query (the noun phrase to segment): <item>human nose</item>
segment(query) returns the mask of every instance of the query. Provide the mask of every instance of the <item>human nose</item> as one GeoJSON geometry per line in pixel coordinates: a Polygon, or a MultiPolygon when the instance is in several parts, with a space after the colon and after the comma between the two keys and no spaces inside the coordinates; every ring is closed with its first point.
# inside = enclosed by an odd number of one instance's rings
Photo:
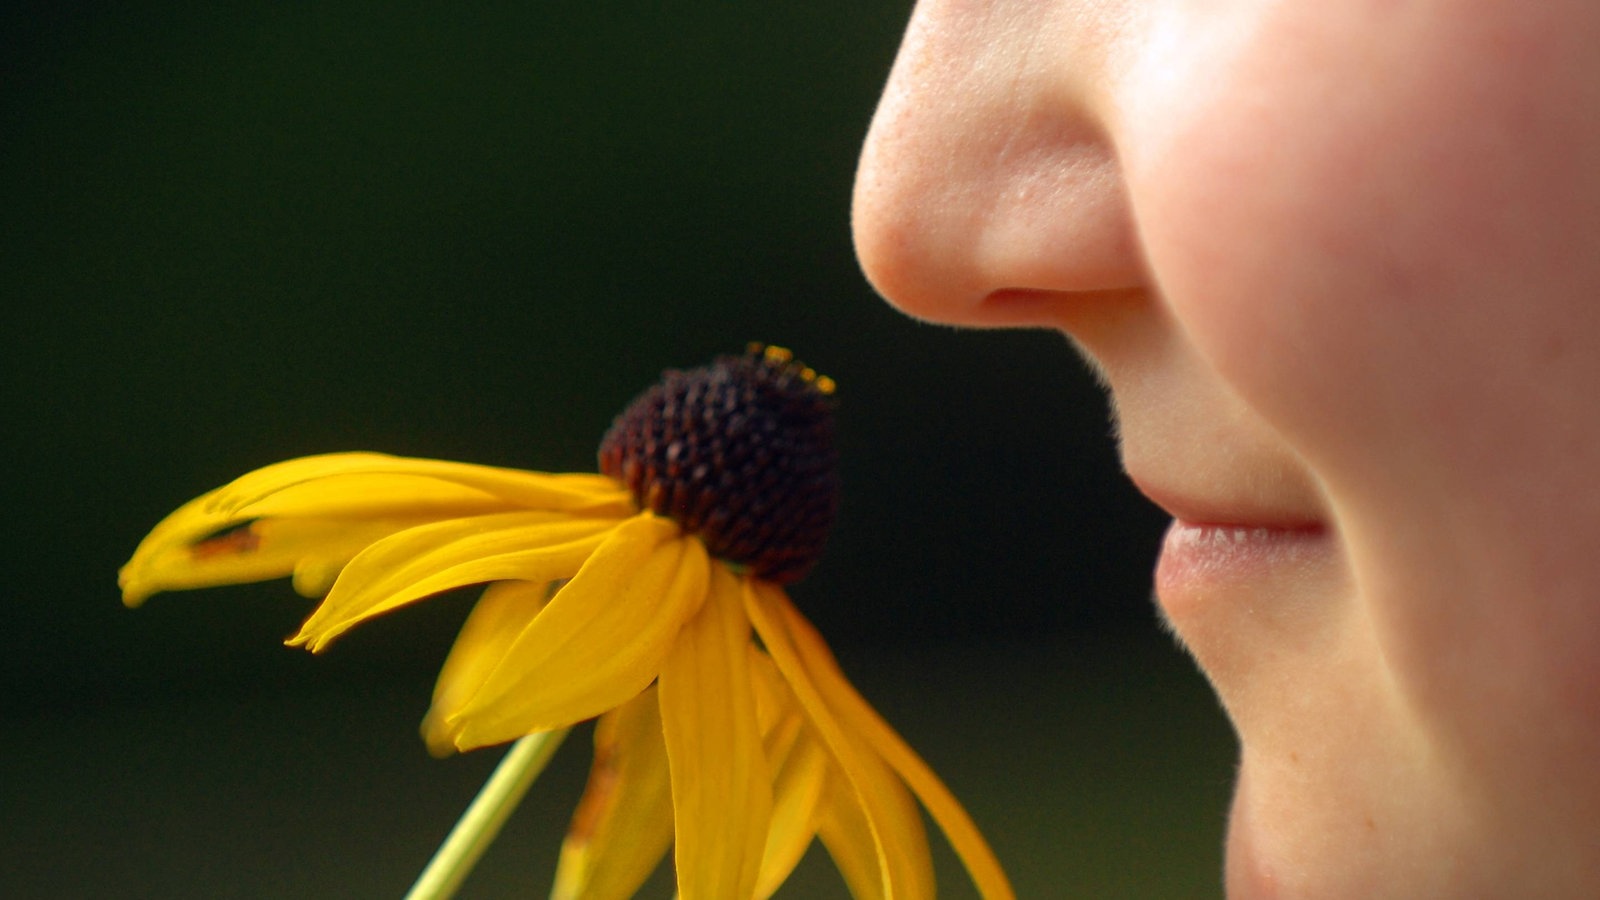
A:
{"type": "Polygon", "coordinates": [[[919,319],[982,326],[1061,325],[1058,316],[1072,295],[1122,291],[1140,283],[1142,269],[1114,144],[1117,30],[1116,0],[1079,4],[1013,0],[923,0],[914,11],[866,140],[857,174],[853,204],[853,228],[859,262],[874,287],[893,304],[919,319]]]}

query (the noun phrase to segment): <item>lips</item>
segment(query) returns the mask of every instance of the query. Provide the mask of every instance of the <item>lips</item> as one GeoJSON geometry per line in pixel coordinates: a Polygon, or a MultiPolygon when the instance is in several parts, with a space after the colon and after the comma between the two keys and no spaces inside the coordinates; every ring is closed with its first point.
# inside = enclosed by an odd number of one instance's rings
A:
{"type": "Polygon", "coordinates": [[[1141,492],[1173,517],[1156,574],[1157,593],[1168,619],[1188,643],[1220,638],[1224,619],[1249,607],[1259,611],[1302,590],[1311,576],[1332,570],[1336,557],[1327,496],[1311,468],[1285,436],[1233,390],[1152,297],[1146,306],[1131,305],[1122,315],[1099,315],[1099,330],[1076,328],[1072,333],[1110,386],[1120,454],[1125,468],[1141,492]]]}
{"type": "Polygon", "coordinates": [[[1242,587],[1251,582],[1261,582],[1282,571],[1302,564],[1326,536],[1322,527],[1286,528],[1251,526],[1198,525],[1176,520],[1166,534],[1156,572],[1156,592],[1169,607],[1202,588],[1214,588],[1232,585],[1242,587]]]}
{"type": "Polygon", "coordinates": [[[1253,597],[1255,590],[1326,552],[1327,527],[1315,513],[1287,504],[1275,504],[1258,496],[1235,501],[1184,494],[1152,486],[1135,478],[1140,491],[1175,518],[1165,536],[1155,578],[1157,594],[1170,613],[1203,597],[1207,603],[1225,602],[1230,596],[1240,599],[1253,597]]]}

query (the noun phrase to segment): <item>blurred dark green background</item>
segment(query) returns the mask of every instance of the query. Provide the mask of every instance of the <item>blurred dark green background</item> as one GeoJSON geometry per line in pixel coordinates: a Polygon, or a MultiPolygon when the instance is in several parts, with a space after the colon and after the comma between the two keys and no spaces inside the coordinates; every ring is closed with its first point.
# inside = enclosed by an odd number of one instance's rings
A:
{"type": "MultiPolygon", "coordinates": [[[[282,583],[159,597],[135,613],[119,606],[114,572],[149,526],[182,501],[263,463],[314,452],[369,449],[544,469],[590,470],[595,442],[614,413],[665,366],[690,366],[755,339],[784,343],[840,382],[846,506],[826,559],[794,593],[832,640],[848,672],[962,795],[1027,897],[1216,897],[1233,742],[1203,682],[1152,622],[1147,580],[1163,520],[1119,479],[1102,399],[1059,335],[958,332],[912,323],[874,298],[851,256],[847,207],[855,157],[909,2],[697,3],[384,4],[9,4],[0,15],[0,302],[6,471],[0,774],[0,897],[394,897],[403,892],[499,753],[432,761],[415,734],[435,672],[471,597],[446,597],[372,624],[319,658],[278,646],[309,608],[282,583]]],[[[543,896],[587,758],[578,734],[466,887],[465,897],[543,896]]],[[[834,897],[843,891],[825,856],[814,852],[782,897],[834,897]]],[[[940,872],[950,897],[971,893],[946,854],[940,872]]]]}

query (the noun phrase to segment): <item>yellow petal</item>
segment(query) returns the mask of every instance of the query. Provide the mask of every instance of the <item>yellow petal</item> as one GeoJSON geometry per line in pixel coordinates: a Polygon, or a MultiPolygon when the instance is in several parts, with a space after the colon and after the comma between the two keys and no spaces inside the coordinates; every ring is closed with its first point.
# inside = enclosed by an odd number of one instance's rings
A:
{"type": "MultiPolygon", "coordinates": [[[[829,758],[825,749],[806,729],[801,728],[776,771],[773,781],[773,811],[756,890],[757,898],[768,898],[783,884],[805,853],[817,831],[818,808],[821,800],[829,758]]],[[[783,736],[782,730],[773,732],[775,737],[783,736]]],[[[868,834],[869,854],[871,842],[868,834]]]]}
{"type": "Polygon", "coordinates": [[[659,696],[671,777],[676,839],[675,850],[679,896],[685,900],[734,900],[753,896],[768,832],[773,800],[752,687],[748,651],[750,635],[736,578],[719,564],[713,567],[710,594],[698,614],[684,625],[662,665],[659,680],[659,696]]]}
{"type": "Polygon", "coordinates": [[[555,900],[625,900],[633,895],[658,865],[672,841],[673,819],[669,770],[656,689],[652,686],[620,707],[601,716],[595,730],[595,756],[588,783],[563,844],[551,898],[555,900]]]}
{"type": "Polygon", "coordinates": [[[391,535],[367,548],[346,566],[327,597],[288,643],[318,651],[357,623],[433,594],[472,584],[511,579],[545,583],[571,576],[617,523],[604,519],[575,519],[547,512],[516,512],[431,523],[391,535]]]}
{"type": "Polygon", "coordinates": [[[230,510],[231,514],[253,517],[298,516],[357,519],[403,514],[439,519],[507,511],[527,508],[476,488],[411,474],[350,473],[327,476],[294,484],[230,510]]]}
{"type": "Polygon", "coordinates": [[[786,610],[791,606],[781,588],[766,582],[748,578],[743,596],[747,612],[764,645],[858,798],[869,825],[884,886],[883,896],[897,900],[934,896],[932,866],[921,818],[898,778],[861,737],[847,730],[831,708],[811,670],[810,648],[797,645],[790,632],[786,610]]]}
{"type": "Polygon", "coordinates": [[[362,522],[310,518],[256,521],[221,534],[203,533],[204,539],[192,538],[152,545],[141,545],[139,554],[118,574],[125,604],[134,608],[156,592],[252,582],[296,575],[296,589],[311,595],[316,587],[327,588],[329,570],[334,573],[362,549],[388,535],[420,524],[415,519],[385,519],[362,522]]]}
{"type": "Polygon", "coordinates": [[[403,490],[388,488],[377,491],[378,497],[389,496],[402,503],[415,496],[431,503],[447,498],[452,487],[464,501],[489,495],[512,507],[568,512],[589,511],[599,515],[621,515],[628,506],[626,490],[613,480],[594,474],[552,474],[436,460],[401,457],[372,453],[336,453],[288,460],[253,471],[206,496],[205,508],[214,513],[253,517],[261,515],[329,515],[331,509],[350,503],[385,502],[372,495],[372,488],[385,485],[402,486],[403,490]],[[348,489],[340,486],[341,479],[351,479],[348,489]],[[436,481],[431,491],[422,480],[436,481]]]}
{"type": "Polygon", "coordinates": [[[423,736],[434,756],[446,756],[455,751],[446,723],[476,692],[523,628],[542,610],[554,585],[545,582],[501,581],[488,586],[463,625],[437,679],[431,706],[422,724],[423,736]]]}
{"type": "Polygon", "coordinates": [[[801,712],[792,692],[769,656],[752,642],[748,651],[758,711],[764,735],[786,721],[801,712]]]}
{"type": "MultiPolygon", "coordinates": [[[[252,559],[243,554],[201,555],[210,565],[193,568],[194,548],[223,549],[214,539],[226,532],[236,539],[250,534],[252,520],[282,518],[284,527],[297,533],[304,526],[291,520],[357,520],[368,523],[393,520],[392,528],[363,531],[367,543],[395,530],[420,523],[522,509],[583,513],[587,516],[620,518],[631,513],[631,503],[621,485],[599,475],[556,475],[364,453],[347,453],[301,458],[261,468],[183,505],[153,528],[118,575],[126,604],[134,607],[156,591],[281,577],[297,567],[261,553],[252,559]]],[[[314,596],[322,592],[338,568],[337,562],[323,561],[305,568],[296,588],[314,596]]]]}
{"type": "Polygon", "coordinates": [[[825,748],[809,730],[802,710],[771,659],[752,644],[748,651],[766,757],[773,774],[774,809],[756,892],[757,898],[768,898],[782,885],[803,856],[816,833],[817,808],[829,759],[825,748]]]}
{"type": "Polygon", "coordinates": [[[961,804],[926,763],[850,685],[819,634],[778,589],[769,590],[768,606],[782,615],[787,633],[797,648],[814,685],[843,727],[863,737],[910,787],[945,834],[984,898],[1012,898],[1015,894],[995,855],[961,804]]]}
{"type": "Polygon", "coordinates": [[[886,888],[872,827],[861,804],[860,799],[841,770],[831,768],[825,780],[817,812],[818,835],[829,852],[855,900],[884,900],[886,888]]]}
{"type": "Polygon", "coordinates": [[[521,633],[479,691],[449,723],[457,747],[463,750],[513,739],[532,731],[560,728],[598,715],[639,694],[655,677],[681,625],[697,611],[706,597],[709,559],[698,539],[681,537],[678,525],[646,513],[618,524],[572,578],[521,633]]]}
{"type": "Polygon", "coordinates": [[[867,875],[866,866],[855,872],[856,858],[877,850],[872,867],[878,873],[878,887],[864,895],[905,900],[909,898],[934,898],[936,891],[932,862],[923,819],[910,792],[883,761],[870,753],[869,749],[856,742],[857,755],[848,767],[834,757],[831,771],[832,793],[819,802],[818,833],[848,883],[858,890],[856,879],[867,875]],[[844,838],[852,843],[847,846],[840,841],[840,826],[845,825],[844,838]],[[864,822],[869,840],[863,841],[861,827],[864,822]]]}

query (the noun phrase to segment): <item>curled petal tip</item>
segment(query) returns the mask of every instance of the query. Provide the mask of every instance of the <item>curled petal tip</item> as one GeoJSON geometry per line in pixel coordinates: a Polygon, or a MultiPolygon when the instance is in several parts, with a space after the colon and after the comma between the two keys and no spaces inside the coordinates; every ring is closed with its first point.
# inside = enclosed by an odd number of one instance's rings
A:
{"type": "Polygon", "coordinates": [[[435,708],[429,710],[420,726],[420,732],[430,754],[436,758],[444,758],[483,746],[484,744],[470,742],[464,732],[463,722],[458,714],[441,713],[435,708]]]}
{"type": "Polygon", "coordinates": [[[119,574],[119,586],[121,590],[121,601],[125,607],[132,609],[140,607],[154,592],[143,588],[139,585],[130,583],[131,580],[119,574]]]}
{"type": "Polygon", "coordinates": [[[284,640],[284,645],[288,647],[305,649],[313,654],[320,653],[328,642],[303,630],[284,640]]]}
{"type": "Polygon", "coordinates": [[[459,752],[448,725],[430,713],[424,720],[420,729],[421,734],[430,755],[437,759],[449,758],[459,752]]]}
{"type": "Polygon", "coordinates": [[[146,586],[139,584],[130,570],[132,564],[121,567],[118,572],[117,581],[118,586],[121,590],[121,601],[128,608],[138,608],[155,592],[146,586]]]}

